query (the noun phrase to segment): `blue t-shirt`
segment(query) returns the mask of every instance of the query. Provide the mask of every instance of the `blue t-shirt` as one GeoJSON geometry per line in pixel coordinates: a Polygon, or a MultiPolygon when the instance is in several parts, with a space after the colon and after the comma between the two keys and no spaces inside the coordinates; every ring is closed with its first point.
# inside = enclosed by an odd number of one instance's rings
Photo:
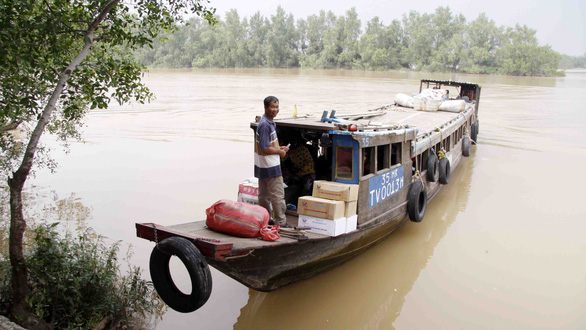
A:
{"type": "Polygon", "coordinates": [[[264,154],[263,151],[271,146],[279,150],[278,140],[276,130],[276,124],[263,115],[257,127],[255,139],[255,156],[254,160],[255,168],[255,178],[264,179],[278,177],[282,175],[280,164],[280,158],[279,154],[269,155],[264,154]]]}

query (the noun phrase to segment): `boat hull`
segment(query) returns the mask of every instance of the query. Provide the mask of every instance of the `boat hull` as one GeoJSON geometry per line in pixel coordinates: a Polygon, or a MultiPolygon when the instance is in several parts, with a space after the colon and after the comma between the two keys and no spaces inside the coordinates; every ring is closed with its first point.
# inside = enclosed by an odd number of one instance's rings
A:
{"type": "Polygon", "coordinates": [[[256,249],[244,256],[232,258],[228,257],[225,262],[210,257],[207,262],[215,268],[250,288],[260,291],[272,291],[292,283],[304,280],[325,271],[339,266],[365,250],[390,234],[407,221],[407,217],[403,216],[375,224],[368,228],[359,230],[339,236],[301,241],[293,245],[285,245],[256,249]]]}

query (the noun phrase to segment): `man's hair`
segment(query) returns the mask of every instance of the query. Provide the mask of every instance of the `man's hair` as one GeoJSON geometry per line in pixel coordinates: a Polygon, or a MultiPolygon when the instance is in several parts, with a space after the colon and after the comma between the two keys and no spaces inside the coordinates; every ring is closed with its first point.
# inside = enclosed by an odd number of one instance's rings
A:
{"type": "Polygon", "coordinates": [[[271,102],[279,102],[278,98],[274,96],[267,96],[264,100],[264,104],[265,108],[269,106],[271,102]]]}

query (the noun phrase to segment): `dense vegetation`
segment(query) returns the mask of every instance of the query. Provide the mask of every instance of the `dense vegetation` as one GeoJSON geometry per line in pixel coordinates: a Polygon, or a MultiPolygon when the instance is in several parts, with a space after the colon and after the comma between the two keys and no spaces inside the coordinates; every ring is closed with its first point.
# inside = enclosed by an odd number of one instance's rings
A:
{"type": "MultiPolygon", "coordinates": [[[[55,223],[49,226],[43,224],[35,229],[31,247],[26,255],[26,261],[29,268],[31,290],[28,300],[32,313],[39,318],[46,321],[52,328],[64,329],[117,328],[123,327],[138,328],[146,328],[154,317],[160,317],[165,309],[163,302],[159,299],[151,284],[141,278],[141,272],[139,268],[131,266],[127,274],[122,276],[118,262],[118,243],[108,246],[104,238],[96,235],[89,230],[61,237],[55,229],[55,223]]],[[[3,303],[12,301],[11,277],[11,269],[8,262],[0,262],[0,299],[3,303]]]]}
{"type": "Polygon", "coordinates": [[[584,68],[586,68],[586,54],[582,56],[576,56],[562,55],[562,58],[560,64],[560,68],[563,69],[584,68]]]}
{"type": "MultiPolygon", "coordinates": [[[[30,186],[24,194],[25,216],[32,219],[25,234],[25,257],[29,270],[28,280],[31,290],[27,300],[33,314],[56,329],[149,328],[166,310],[165,305],[158,297],[151,283],[142,279],[141,270],[137,267],[129,264],[129,250],[125,259],[128,264],[125,272],[121,271],[120,262],[119,242],[113,242],[95,234],[88,226],[88,221],[92,216],[92,209],[84,205],[78,196],[74,194],[61,199],[56,192],[30,186]]],[[[8,231],[10,215],[8,189],[0,183],[0,314],[4,315],[9,314],[13,299],[12,282],[12,272],[8,258],[8,231]]]]}
{"type": "Polygon", "coordinates": [[[423,14],[413,11],[386,26],[377,16],[363,25],[354,7],[340,17],[329,11],[297,20],[280,6],[269,19],[257,13],[249,18],[241,18],[236,10],[231,10],[216,25],[210,26],[200,18],[193,18],[176,33],[154,43],[152,48],[141,49],[135,54],[144,65],[154,67],[217,67],[334,68],[376,70],[405,69],[440,72],[491,73],[514,75],[556,75],[561,56],[548,46],[539,46],[536,36],[536,31],[525,26],[506,27],[498,26],[484,14],[468,23],[463,15],[454,15],[448,7],[438,7],[433,14],[423,14]]]}

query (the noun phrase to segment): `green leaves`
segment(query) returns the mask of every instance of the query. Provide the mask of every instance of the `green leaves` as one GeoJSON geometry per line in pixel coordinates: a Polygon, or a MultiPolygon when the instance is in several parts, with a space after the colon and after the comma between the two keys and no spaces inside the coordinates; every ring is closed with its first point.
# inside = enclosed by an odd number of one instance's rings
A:
{"type": "Polygon", "coordinates": [[[18,150],[13,147],[3,128],[15,122],[31,127],[35,126],[42,112],[47,109],[51,95],[57,90],[59,79],[65,70],[80,53],[86,43],[92,44],[90,53],[78,67],[73,67],[62,92],[58,92],[51,120],[57,120],[56,124],[48,123],[50,130],[64,140],[79,137],[78,129],[85,114],[91,109],[106,109],[111,99],[123,104],[132,101],[143,103],[152,98],[152,94],[140,81],[144,67],[131,56],[132,50],[151,45],[162,31],[175,31],[178,24],[184,22],[184,12],[193,10],[210,23],[216,22],[214,9],[207,8],[201,0],[150,0],[128,1],[103,0],[98,1],[42,0],[0,0],[0,110],[0,137],[3,156],[11,155],[9,160],[3,159],[2,163],[11,165],[2,168],[8,175],[16,167],[22,156],[7,150],[18,150]],[[88,28],[112,1],[116,4],[93,33],[88,33],[88,28]]]}
{"type": "MultiPolygon", "coordinates": [[[[32,312],[41,319],[54,323],[56,328],[92,328],[106,317],[113,319],[120,316],[122,325],[130,326],[133,317],[141,317],[147,320],[154,316],[159,315],[162,305],[151,284],[141,278],[141,269],[131,266],[126,274],[122,274],[119,267],[119,242],[107,243],[106,239],[88,230],[63,235],[58,232],[58,222],[37,227],[30,251],[26,259],[30,273],[31,292],[28,299],[32,312]]],[[[10,270],[0,266],[0,293],[4,301],[10,293],[10,270]]]]}

